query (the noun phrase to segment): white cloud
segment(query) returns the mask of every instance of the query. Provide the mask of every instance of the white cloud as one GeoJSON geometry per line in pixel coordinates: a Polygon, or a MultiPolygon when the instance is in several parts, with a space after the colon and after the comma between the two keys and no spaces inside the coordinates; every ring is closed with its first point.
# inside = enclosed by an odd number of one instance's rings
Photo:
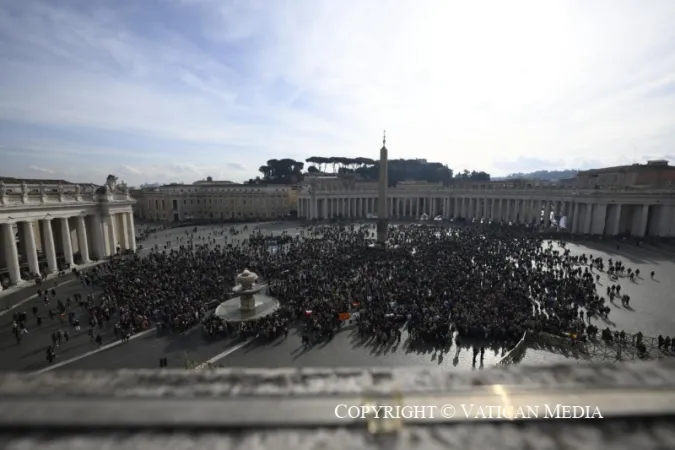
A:
{"type": "Polygon", "coordinates": [[[55,172],[56,171],[47,168],[35,166],[29,166],[29,169],[34,171],[43,173],[48,174],[54,174],[55,172]]]}
{"type": "Polygon", "coordinates": [[[107,135],[86,144],[76,136],[50,138],[26,134],[24,142],[0,152],[19,160],[25,148],[50,160],[59,174],[66,165],[59,161],[87,151],[105,156],[106,167],[99,170],[94,157],[83,163],[82,174],[118,171],[135,184],[148,180],[183,181],[209,176],[240,180],[255,176],[257,167],[272,157],[304,158],[314,155],[376,156],[382,129],[386,127],[391,157],[423,157],[448,163],[452,168],[485,170],[501,176],[506,171],[565,168],[597,163],[609,165],[672,153],[675,136],[675,30],[672,26],[675,4],[668,0],[645,3],[625,0],[588,2],[579,0],[458,2],[443,0],[405,2],[341,0],[281,2],[202,0],[165,0],[144,12],[140,3],[130,10],[101,9],[101,2],[77,9],[42,1],[27,0],[0,5],[0,64],[0,119],[107,135]],[[147,143],[142,152],[121,142],[107,142],[109,135],[171,141],[180,149],[171,151],[147,143]],[[134,20],[143,22],[143,31],[133,27],[134,20]]]}

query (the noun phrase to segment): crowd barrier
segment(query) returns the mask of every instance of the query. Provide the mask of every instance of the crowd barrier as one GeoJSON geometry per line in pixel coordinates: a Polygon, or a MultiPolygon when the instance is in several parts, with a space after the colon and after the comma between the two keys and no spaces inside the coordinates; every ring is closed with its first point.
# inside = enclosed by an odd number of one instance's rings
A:
{"type": "Polygon", "coordinates": [[[500,359],[497,363],[497,365],[502,365],[511,364],[515,361],[521,359],[527,347],[527,340],[528,333],[526,331],[516,345],[500,359]]]}
{"type": "Polygon", "coordinates": [[[585,344],[581,341],[575,340],[570,337],[565,337],[543,332],[536,333],[532,333],[528,334],[528,343],[535,343],[544,346],[548,346],[564,348],[568,350],[575,350],[581,352],[585,352],[585,344]]]}

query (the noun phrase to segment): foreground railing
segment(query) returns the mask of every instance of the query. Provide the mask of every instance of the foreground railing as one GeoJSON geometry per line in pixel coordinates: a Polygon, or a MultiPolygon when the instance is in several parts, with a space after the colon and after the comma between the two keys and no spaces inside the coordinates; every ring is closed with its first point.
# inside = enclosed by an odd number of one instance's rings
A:
{"type": "Polygon", "coordinates": [[[600,365],[582,364],[541,367],[510,366],[506,369],[478,370],[468,372],[437,369],[303,369],[187,371],[183,370],[74,372],[55,371],[39,375],[6,373],[0,375],[0,436],[3,448],[41,449],[58,448],[159,448],[280,449],[409,448],[478,449],[493,448],[658,449],[673,448],[672,424],[675,415],[675,365],[671,361],[600,365]],[[562,418],[597,419],[603,420],[550,420],[562,418]]]}

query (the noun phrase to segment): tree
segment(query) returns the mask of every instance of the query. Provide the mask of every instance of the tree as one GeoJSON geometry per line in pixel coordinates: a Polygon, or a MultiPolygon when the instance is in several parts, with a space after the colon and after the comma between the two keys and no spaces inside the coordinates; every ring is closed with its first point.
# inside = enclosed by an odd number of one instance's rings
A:
{"type": "Polygon", "coordinates": [[[269,180],[270,176],[270,167],[266,165],[263,165],[259,167],[258,171],[262,173],[263,177],[264,178],[262,179],[269,180]]]}
{"type": "Polygon", "coordinates": [[[308,173],[318,173],[320,172],[319,169],[315,166],[309,166],[307,170],[308,173]]]}
{"type": "Polygon", "coordinates": [[[210,176],[207,176],[206,181],[208,182],[212,182],[213,180],[214,179],[210,176]]]}
{"type": "Polygon", "coordinates": [[[279,169],[279,161],[276,159],[269,159],[266,164],[269,168],[269,178],[271,179],[275,179],[277,175],[277,173],[279,169]]]}

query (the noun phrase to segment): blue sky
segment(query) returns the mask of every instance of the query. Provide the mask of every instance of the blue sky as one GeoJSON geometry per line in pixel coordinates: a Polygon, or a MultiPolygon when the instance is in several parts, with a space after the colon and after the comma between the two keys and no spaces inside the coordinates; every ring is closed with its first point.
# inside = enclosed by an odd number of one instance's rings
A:
{"type": "Polygon", "coordinates": [[[629,163],[675,156],[675,2],[607,0],[488,1],[304,0],[287,1],[227,0],[0,0],[0,175],[54,178],[101,183],[110,172],[130,183],[179,181],[190,182],[209,176],[241,182],[257,174],[257,168],[268,159],[287,157],[303,160],[310,156],[377,156],[382,130],[386,127],[391,158],[421,157],[449,164],[454,169],[485,170],[495,175],[544,169],[583,168],[629,163]]]}

